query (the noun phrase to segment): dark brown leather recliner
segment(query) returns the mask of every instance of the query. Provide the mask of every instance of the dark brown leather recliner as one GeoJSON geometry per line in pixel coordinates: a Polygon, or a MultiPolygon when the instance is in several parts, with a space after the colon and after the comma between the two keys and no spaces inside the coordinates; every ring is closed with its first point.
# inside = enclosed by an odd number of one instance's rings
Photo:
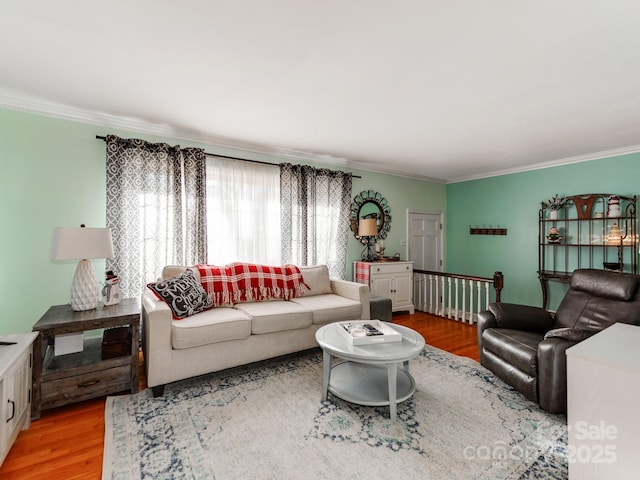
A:
{"type": "Polygon", "coordinates": [[[491,303],[486,310],[478,313],[478,345],[481,364],[542,408],[552,413],[566,412],[566,349],[616,322],[640,325],[640,275],[592,269],[580,269],[573,272],[569,289],[554,315],[539,307],[502,303],[491,303]]]}

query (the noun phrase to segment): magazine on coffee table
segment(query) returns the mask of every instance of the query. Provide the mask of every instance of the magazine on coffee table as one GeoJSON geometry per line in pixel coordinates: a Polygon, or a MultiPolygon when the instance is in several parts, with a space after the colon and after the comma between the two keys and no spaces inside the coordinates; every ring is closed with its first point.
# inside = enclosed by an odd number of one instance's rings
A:
{"type": "Polygon", "coordinates": [[[397,342],[402,340],[402,334],[386,324],[376,319],[370,320],[357,320],[341,322],[337,322],[336,326],[353,345],[362,345],[382,343],[397,342]]]}

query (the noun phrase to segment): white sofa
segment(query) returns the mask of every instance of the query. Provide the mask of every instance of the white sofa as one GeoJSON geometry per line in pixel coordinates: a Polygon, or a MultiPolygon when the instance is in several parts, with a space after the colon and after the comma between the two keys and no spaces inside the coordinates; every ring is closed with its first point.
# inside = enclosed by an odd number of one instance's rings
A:
{"type": "MultiPolygon", "coordinates": [[[[369,287],[363,284],[341,280],[330,279],[327,266],[299,267],[308,289],[303,296],[286,301],[276,300],[235,304],[231,307],[215,307],[180,320],[173,320],[170,308],[164,301],[160,300],[148,288],[142,293],[143,350],[148,386],[153,389],[154,396],[162,395],[165,384],[179,380],[307,349],[316,347],[315,332],[322,326],[330,322],[370,318],[369,287]]],[[[163,269],[161,280],[183,274],[188,267],[199,277],[198,268],[179,266],[168,266],[163,269]]]]}

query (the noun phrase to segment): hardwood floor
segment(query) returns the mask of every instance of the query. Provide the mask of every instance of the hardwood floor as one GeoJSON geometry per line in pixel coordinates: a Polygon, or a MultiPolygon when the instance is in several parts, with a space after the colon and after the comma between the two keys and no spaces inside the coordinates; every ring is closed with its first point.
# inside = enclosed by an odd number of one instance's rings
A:
{"type": "MultiPolygon", "coordinates": [[[[1,480],[45,478],[49,480],[101,479],[104,432],[104,415],[105,397],[43,412],[41,419],[32,422],[30,428],[21,432],[0,469],[1,480]]],[[[434,316],[417,311],[414,315],[402,314],[394,315],[394,322],[411,328],[421,333],[425,338],[428,344],[455,354],[478,360],[476,329],[474,326],[434,316]]],[[[143,369],[141,366],[141,389],[146,387],[143,369]]]]}

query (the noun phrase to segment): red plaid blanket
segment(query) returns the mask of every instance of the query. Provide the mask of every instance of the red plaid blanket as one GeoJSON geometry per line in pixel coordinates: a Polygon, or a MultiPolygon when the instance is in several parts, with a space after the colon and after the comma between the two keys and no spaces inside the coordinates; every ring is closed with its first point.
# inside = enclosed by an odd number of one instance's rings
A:
{"type": "Polygon", "coordinates": [[[369,263],[365,262],[355,261],[355,276],[354,281],[358,283],[369,284],[370,274],[370,267],[369,263]]]}
{"type": "Polygon", "coordinates": [[[236,303],[258,301],[276,298],[287,300],[300,296],[304,293],[304,287],[309,288],[304,283],[303,277],[298,267],[294,265],[284,265],[279,267],[244,263],[233,263],[221,267],[201,264],[197,265],[201,278],[201,282],[206,291],[211,295],[214,306],[231,305],[236,303]]]}
{"type": "Polygon", "coordinates": [[[234,303],[234,293],[235,287],[230,278],[230,270],[225,266],[219,266],[199,264],[197,265],[200,275],[200,280],[202,285],[212,299],[214,306],[232,306],[234,303]]]}

